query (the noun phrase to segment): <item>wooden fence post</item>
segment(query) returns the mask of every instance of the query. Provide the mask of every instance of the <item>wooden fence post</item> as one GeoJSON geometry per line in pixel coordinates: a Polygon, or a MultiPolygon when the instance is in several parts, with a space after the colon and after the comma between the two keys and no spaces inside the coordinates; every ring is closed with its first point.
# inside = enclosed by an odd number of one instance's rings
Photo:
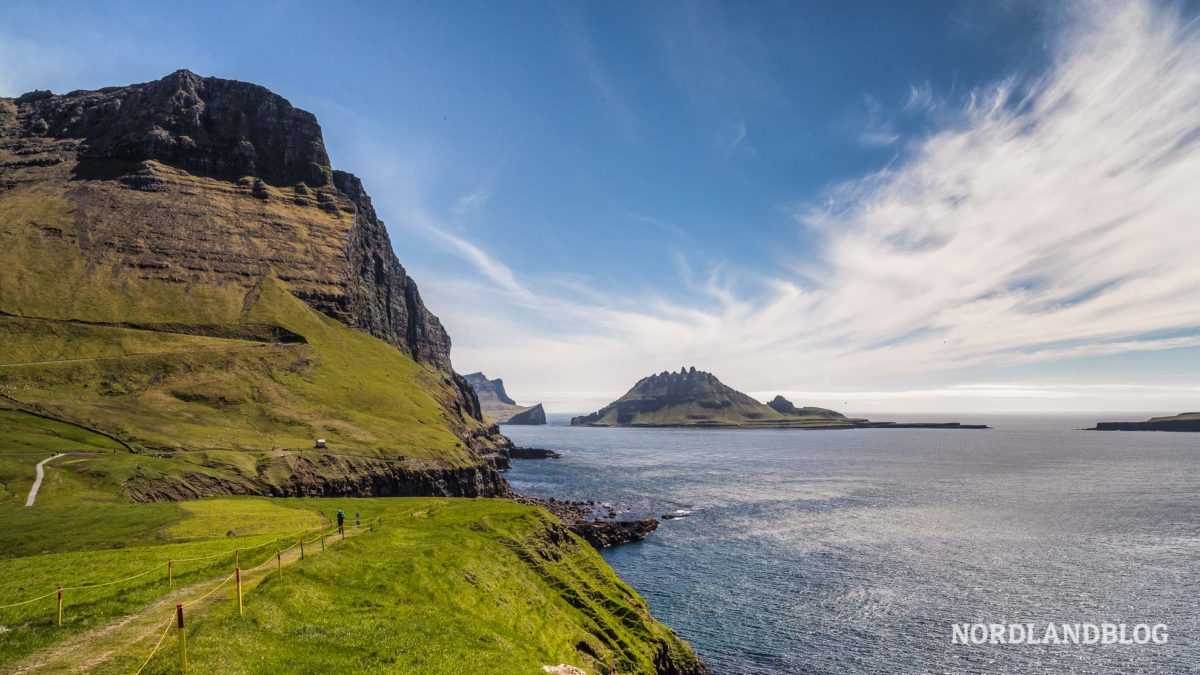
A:
{"type": "Polygon", "coordinates": [[[176,619],[178,631],[178,638],[180,665],[183,672],[188,670],[186,643],[186,636],[183,609],[183,604],[177,604],[176,609],[176,619]]]}
{"type": "Polygon", "coordinates": [[[57,606],[56,625],[61,626],[62,624],[63,602],[63,587],[60,585],[57,592],[57,606]]]}
{"type": "Polygon", "coordinates": [[[281,556],[281,552],[277,549],[277,567],[278,577],[282,580],[281,556]]]}
{"type": "Polygon", "coordinates": [[[243,616],[243,602],[242,587],[241,572],[240,568],[235,568],[236,582],[236,588],[239,616],[243,616]]]}
{"type": "Polygon", "coordinates": [[[168,583],[169,589],[173,589],[173,560],[168,558],[168,583]]]}

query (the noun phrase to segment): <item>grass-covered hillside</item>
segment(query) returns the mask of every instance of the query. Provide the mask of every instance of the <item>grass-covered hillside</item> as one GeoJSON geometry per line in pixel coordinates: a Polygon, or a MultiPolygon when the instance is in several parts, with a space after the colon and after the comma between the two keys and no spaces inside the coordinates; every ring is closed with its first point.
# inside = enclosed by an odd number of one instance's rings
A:
{"type": "MultiPolygon", "coordinates": [[[[130,673],[142,665],[161,637],[176,603],[190,603],[214,588],[232,572],[235,547],[243,569],[269,562],[262,570],[244,573],[244,615],[239,616],[232,582],[186,610],[188,662],[195,672],[229,673],[266,672],[539,673],[543,665],[571,664],[594,673],[700,672],[689,647],[650,617],[643,601],[614,575],[597,553],[542,510],[499,499],[303,499],[219,498],[180,504],[139,505],[139,519],[157,541],[124,548],[12,556],[6,546],[0,564],[0,605],[51,592],[51,596],[32,604],[0,610],[0,670],[61,673],[85,667],[92,672],[130,673]],[[375,529],[351,528],[349,538],[327,535],[322,549],[320,537],[338,507],[368,523],[381,518],[375,529]],[[114,586],[75,590],[75,586],[125,577],[166,563],[204,557],[173,565],[173,588],[168,588],[165,567],[114,586]],[[305,559],[293,547],[275,564],[276,537],[284,548],[308,536],[305,559]],[[55,588],[66,585],[63,626],[56,626],[55,588]]],[[[171,628],[143,673],[178,672],[177,629],[171,628]]],[[[88,539],[91,545],[124,542],[123,524],[114,519],[97,521],[88,539]]]]}
{"type": "MultiPolygon", "coordinates": [[[[358,494],[421,492],[419,482],[447,481],[445,493],[486,494],[490,488],[452,482],[481,480],[469,474],[483,464],[465,440],[483,425],[457,409],[458,394],[446,373],[417,362],[391,344],[328,317],[299,299],[294,283],[280,279],[268,268],[244,285],[223,281],[207,272],[197,272],[188,284],[139,274],[126,257],[89,252],[77,229],[80,206],[69,195],[76,187],[65,180],[35,181],[0,193],[0,408],[35,412],[109,435],[130,449],[162,460],[97,459],[123,480],[137,499],[175,499],[215,493],[358,494]],[[327,452],[313,452],[315,438],[327,438],[327,452]]],[[[183,176],[198,189],[226,190],[218,180],[183,176]]],[[[16,435],[11,416],[0,416],[0,436],[16,435]]],[[[114,191],[109,181],[98,181],[91,190],[114,191]]]]}

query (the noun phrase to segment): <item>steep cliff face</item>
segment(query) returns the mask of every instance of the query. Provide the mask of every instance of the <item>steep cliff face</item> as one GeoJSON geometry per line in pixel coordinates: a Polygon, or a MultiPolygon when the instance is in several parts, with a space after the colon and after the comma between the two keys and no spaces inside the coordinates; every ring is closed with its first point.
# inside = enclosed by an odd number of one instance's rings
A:
{"type": "MultiPolygon", "coordinates": [[[[78,372],[70,376],[9,372],[1,374],[31,402],[65,418],[86,414],[129,436],[141,448],[271,450],[287,437],[288,448],[312,448],[312,437],[329,436],[342,450],[405,457],[395,471],[493,470],[504,463],[510,443],[484,417],[472,386],[452,370],[449,337],[394,254],[388,234],[359,178],[331,168],[317,119],[261,86],[178,71],[156,82],[57,95],[42,91],[0,101],[0,314],[49,321],[65,332],[68,326],[146,327],[160,336],[194,332],[233,337],[248,321],[290,326],[309,339],[307,345],[231,352],[228,364],[196,366],[196,353],[124,370],[114,360],[91,365],[94,382],[78,372]],[[290,309],[281,292],[340,323],[378,338],[424,367],[411,369],[290,309]],[[191,406],[206,425],[137,427],[138,422],[177,405],[191,406]],[[376,395],[360,394],[371,376],[392,380],[376,395]],[[212,433],[230,413],[230,429],[244,427],[245,436],[212,433]],[[232,377],[230,367],[254,372],[251,379],[232,377]],[[46,378],[78,389],[50,390],[46,378]],[[390,372],[358,371],[374,361],[390,372]],[[142,405],[157,406],[149,417],[136,413],[142,405]],[[252,435],[254,425],[275,435],[252,435]],[[274,364],[249,357],[270,354],[274,364]]],[[[482,492],[498,492],[490,478],[482,477],[482,492]]],[[[87,329],[87,340],[100,340],[98,329],[87,329]]],[[[140,341],[133,334],[121,333],[120,341],[140,341]]]]}
{"type": "MultiPolygon", "coordinates": [[[[341,249],[332,261],[324,249],[309,257],[280,255],[294,244],[280,237],[240,252],[225,244],[230,239],[256,235],[244,231],[222,231],[205,238],[206,223],[190,222],[185,234],[156,219],[138,218],[126,237],[94,238],[95,244],[141,255],[140,265],[192,265],[251,278],[269,266],[283,278],[300,281],[294,292],[319,311],[391,343],[417,360],[450,372],[450,339],[439,320],[424,306],[416,285],[394,254],[384,223],[379,219],[360,180],[352,174],[331,169],[317,118],[259,85],[198,75],[182,69],[156,82],[55,96],[42,91],[17,98],[19,129],[29,139],[20,149],[35,157],[43,150],[73,151],[74,157],[57,154],[39,161],[77,160],[74,177],[116,177],[122,185],[152,192],[172,193],[166,171],[148,162],[158,162],[193,174],[243,181],[253,196],[266,203],[276,197],[265,185],[287,187],[278,197],[297,211],[316,211],[308,216],[334,216],[338,221],[334,238],[324,244],[341,249]],[[138,246],[139,238],[154,238],[153,247],[138,246]],[[65,141],[55,145],[38,144],[39,139],[65,141]]],[[[175,193],[170,204],[186,209],[185,220],[200,221],[211,215],[202,203],[192,208],[175,193]]],[[[282,235],[301,234],[280,222],[266,223],[282,235]]],[[[120,208],[122,199],[114,199],[104,206],[120,208]]],[[[469,412],[479,406],[464,400],[469,412]]]]}

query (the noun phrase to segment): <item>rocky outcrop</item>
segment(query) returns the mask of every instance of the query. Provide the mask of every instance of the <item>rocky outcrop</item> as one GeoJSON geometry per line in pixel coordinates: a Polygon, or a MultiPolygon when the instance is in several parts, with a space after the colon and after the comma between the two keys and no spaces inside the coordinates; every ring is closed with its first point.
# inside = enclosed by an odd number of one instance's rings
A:
{"type": "Polygon", "coordinates": [[[489,379],[480,371],[464,376],[477,395],[483,413],[501,424],[540,425],[546,424],[546,416],[541,404],[527,407],[518,405],[507,393],[502,379],[489,379]]]}
{"type": "Polygon", "coordinates": [[[534,459],[561,458],[561,454],[552,450],[540,448],[524,448],[515,446],[508,452],[511,459],[534,459]]]}
{"type": "Polygon", "coordinates": [[[822,408],[809,406],[801,407],[796,407],[792,402],[781,395],[778,395],[766,405],[781,414],[808,417],[821,417],[829,419],[845,419],[845,415],[833,410],[822,408]]]}
{"type": "Polygon", "coordinates": [[[631,521],[614,521],[610,520],[594,521],[578,521],[569,528],[598,549],[642,540],[657,528],[660,522],[652,517],[639,520],[631,521]]]}
{"type": "Polygon", "coordinates": [[[155,82],[89,91],[74,91],[60,97],[43,90],[25,94],[16,100],[28,120],[26,128],[31,135],[84,140],[82,159],[139,161],[152,158],[200,174],[229,178],[255,176],[275,185],[306,184],[313,188],[331,183],[329,160],[317,120],[311,113],[295,108],[285,99],[258,85],[212,77],[205,78],[181,69],[155,82]]]}

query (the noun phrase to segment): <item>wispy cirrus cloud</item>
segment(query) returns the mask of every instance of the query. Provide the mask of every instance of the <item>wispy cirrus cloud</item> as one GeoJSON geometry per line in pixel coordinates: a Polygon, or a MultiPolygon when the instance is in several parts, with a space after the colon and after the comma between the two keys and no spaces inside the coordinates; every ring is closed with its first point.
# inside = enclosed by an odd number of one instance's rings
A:
{"type": "Polygon", "coordinates": [[[814,261],[760,281],[758,293],[739,293],[737,285],[698,295],[694,303],[669,302],[651,289],[636,297],[600,293],[586,298],[524,285],[506,268],[489,267],[468,244],[458,249],[505,290],[536,288],[538,301],[513,312],[501,302],[449,301],[449,323],[458,340],[455,361],[521,378],[525,395],[578,410],[619,393],[645,372],[694,363],[749,391],[829,392],[868,387],[883,379],[1195,345],[1200,327],[1200,230],[1195,221],[1200,201],[1200,35],[1173,10],[1146,3],[1080,4],[1058,34],[1051,67],[1037,76],[1015,76],[953,100],[914,88],[912,104],[937,109],[938,128],[905,143],[901,157],[881,171],[831,189],[826,203],[795,209],[797,225],[817,235],[821,251],[814,261]]]}

